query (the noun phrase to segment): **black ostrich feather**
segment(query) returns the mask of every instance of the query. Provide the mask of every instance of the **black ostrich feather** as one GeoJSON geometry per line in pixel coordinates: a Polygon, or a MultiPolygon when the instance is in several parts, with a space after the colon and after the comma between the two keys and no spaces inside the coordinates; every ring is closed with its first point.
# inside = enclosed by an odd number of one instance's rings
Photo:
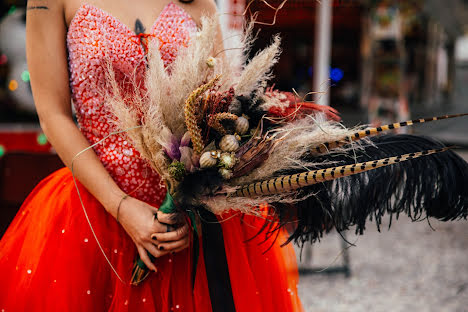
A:
{"type": "MultiPolygon", "coordinates": [[[[308,241],[313,242],[320,239],[323,234],[335,227],[339,232],[355,226],[356,233],[363,234],[367,220],[374,221],[379,229],[385,215],[389,215],[390,223],[394,217],[398,218],[400,214],[405,214],[414,221],[422,220],[432,216],[444,222],[468,217],[468,164],[453,151],[446,151],[405,162],[303,188],[297,191],[297,198],[306,198],[293,204],[272,203],[272,207],[279,217],[279,223],[275,224],[270,223],[267,227],[271,233],[294,220],[294,230],[288,241],[293,241],[302,244],[308,241]]],[[[386,135],[372,138],[373,145],[370,144],[347,154],[333,153],[316,157],[309,155],[303,158],[312,162],[334,161],[336,166],[373,160],[425,150],[443,148],[442,144],[430,138],[411,135],[386,135]]],[[[297,169],[278,172],[280,175],[297,173],[304,170],[297,169]]],[[[327,165],[316,169],[331,167],[327,165]]]]}
{"type": "Polygon", "coordinates": [[[173,197],[178,207],[182,207],[182,209],[187,209],[187,207],[198,207],[202,205],[199,201],[200,196],[214,195],[222,185],[224,181],[217,168],[210,168],[212,169],[199,170],[185,176],[183,180],[179,184],[173,197]]]}
{"type": "Polygon", "coordinates": [[[252,94],[250,97],[244,96],[237,96],[236,98],[240,103],[241,109],[241,113],[249,116],[251,125],[258,125],[266,113],[265,111],[260,108],[264,101],[263,99],[252,94]]]}

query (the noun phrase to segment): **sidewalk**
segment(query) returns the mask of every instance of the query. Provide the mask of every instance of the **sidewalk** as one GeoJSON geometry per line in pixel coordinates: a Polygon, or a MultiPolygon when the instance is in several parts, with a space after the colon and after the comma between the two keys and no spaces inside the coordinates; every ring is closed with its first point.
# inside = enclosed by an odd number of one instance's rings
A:
{"type": "MultiPolygon", "coordinates": [[[[366,231],[363,236],[356,236],[350,231],[347,238],[357,246],[350,248],[351,278],[346,278],[342,275],[300,275],[299,293],[306,312],[404,312],[408,311],[423,312],[468,312],[468,221],[444,223],[431,220],[433,231],[427,222],[411,223],[408,218],[402,216],[399,221],[394,221],[389,231],[383,227],[381,233],[377,232],[375,224],[369,223],[366,231]]],[[[323,267],[340,264],[341,258],[334,262],[340,251],[339,236],[333,232],[320,243],[314,245],[312,263],[303,265],[323,267]]]]}

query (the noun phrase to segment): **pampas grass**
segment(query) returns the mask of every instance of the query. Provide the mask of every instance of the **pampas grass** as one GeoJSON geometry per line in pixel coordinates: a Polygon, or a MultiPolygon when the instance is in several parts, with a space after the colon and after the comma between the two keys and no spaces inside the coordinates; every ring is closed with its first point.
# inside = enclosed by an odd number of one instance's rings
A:
{"type": "Polygon", "coordinates": [[[134,74],[132,78],[131,83],[134,89],[129,95],[123,96],[119,85],[115,77],[114,71],[110,64],[107,66],[106,79],[110,91],[106,95],[106,103],[115,117],[114,124],[119,131],[124,131],[129,140],[142,157],[147,160],[152,167],[164,179],[168,178],[167,166],[168,164],[162,148],[165,143],[158,134],[168,131],[162,119],[162,115],[157,105],[150,105],[153,103],[147,93],[142,93],[139,83],[136,82],[136,75],[134,74]],[[142,116],[144,120],[151,120],[151,122],[142,122],[142,116]],[[127,103],[132,103],[132,105],[127,105],[127,103]]]}
{"type": "MultiPolygon", "coordinates": [[[[196,34],[188,46],[180,48],[178,56],[169,67],[170,74],[168,91],[171,104],[162,102],[159,104],[167,110],[169,115],[173,115],[174,124],[170,127],[174,135],[181,136],[185,132],[184,125],[184,121],[183,106],[188,96],[206,80],[210,80],[214,74],[207,66],[207,60],[212,54],[214,46],[214,42],[213,38],[216,38],[217,30],[217,23],[215,19],[204,17],[202,20],[202,28],[196,34]]],[[[151,85],[149,88],[158,86],[151,85]]]]}
{"type": "Polygon", "coordinates": [[[271,68],[277,63],[280,52],[280,40],[279,36],[275,36],[271,45],[267,48],[257,54],[245,67],[236,84],[235,90],[235,94],[248,96],[254,91],[259,89],[264,86],[266,86],[266,82],[272,78],[271,68]]]}

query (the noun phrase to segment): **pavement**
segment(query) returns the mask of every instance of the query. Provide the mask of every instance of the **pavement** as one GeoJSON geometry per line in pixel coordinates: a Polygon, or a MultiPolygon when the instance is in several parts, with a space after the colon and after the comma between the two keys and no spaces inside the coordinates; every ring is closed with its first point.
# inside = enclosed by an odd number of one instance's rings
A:
{"type": "MultiPolygon", "coordinates": [[[[347,278],[342,274],[304,274],[300,275],[299,293],[306,312],[401,312],[413,311],[418,312],[468,312],[468,220],[444,223],[431,219],[429,226],[428,222],[413,223],[403,215],[398,221],[394,221],[390,230],[383,226],[380,234],[373,223],[369,223],[363,236],[355,236],[352,230],[347,235],[348,241],[355,243],[356,247],[349,247],[351,276],[347,278]]],[[[338,266],[342,263],[342,244],[340,236],[331,232],[323,241],[303,250],[302,262],[298,260],[299,266],[314,271],[314,268],[338,266]],[[310,252],[312,257],[307,259],[310,252]]],[[[468,150],[459,150],[460,155],[468,161],[468,150]]]]}
{"type": "MultiPolygon", "coordinates": [[[[376,227],[370,224],[363,236],[348,235],[348,237],[357,247],[350,247],[351,277],[347,278],[342,275],[333,275],[317,274],[300,276],[299,294],[306,312],[400,312],[414,311],[419,312],[468,312],[468,221],[461,221],[446,223],[431,221],[432,229],[426,222],[412,223],[405,217],[397,222],[392,224],[392,228],[388,231],[377,232],[376,227]]],[[[339,236],[331,233],[324,241],[312,247],[312,262],[298,264],[306,267],[337,265],[341,262],[339,236]]]]}

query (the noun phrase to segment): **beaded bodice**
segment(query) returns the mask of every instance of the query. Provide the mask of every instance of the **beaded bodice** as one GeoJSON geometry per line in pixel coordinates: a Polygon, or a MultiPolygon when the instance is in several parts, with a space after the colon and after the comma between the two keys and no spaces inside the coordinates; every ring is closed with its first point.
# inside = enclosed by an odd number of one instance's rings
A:
{"type": "MultiPolygon", "coordinates": [[[[112,65],[117,81],[123,86],[133,78],[141,81],[146,68],[145,49],[139,38],[129,27],[106,12],[89,4],[83,4],[78,10],[70,24],[67,37],[69,60],[70,83],[73,102],[80,128],[83,133],[91,144],[95,144],[113,132],[112,117],[104,100],[106,84],[106,66],[112,65]]],[[[93,147],[95,151],[103,164],[116,182],[124,191],[139,199],[158,205],[163,199],[165,191],[158,176],[140,156],[123,135],[113,135],[93,147]]],[[[196,25],[194,21],[186,11],[171,2],[163,10],[146,35],[148,39],[157,38],[160,45],[161,56],[166,66],[174,60],[181,45],[187,45],[192,32],[196,31],[196,25]]],[[[122,86],[122,92],[129,92],[126,88],[122,86]]]]}

